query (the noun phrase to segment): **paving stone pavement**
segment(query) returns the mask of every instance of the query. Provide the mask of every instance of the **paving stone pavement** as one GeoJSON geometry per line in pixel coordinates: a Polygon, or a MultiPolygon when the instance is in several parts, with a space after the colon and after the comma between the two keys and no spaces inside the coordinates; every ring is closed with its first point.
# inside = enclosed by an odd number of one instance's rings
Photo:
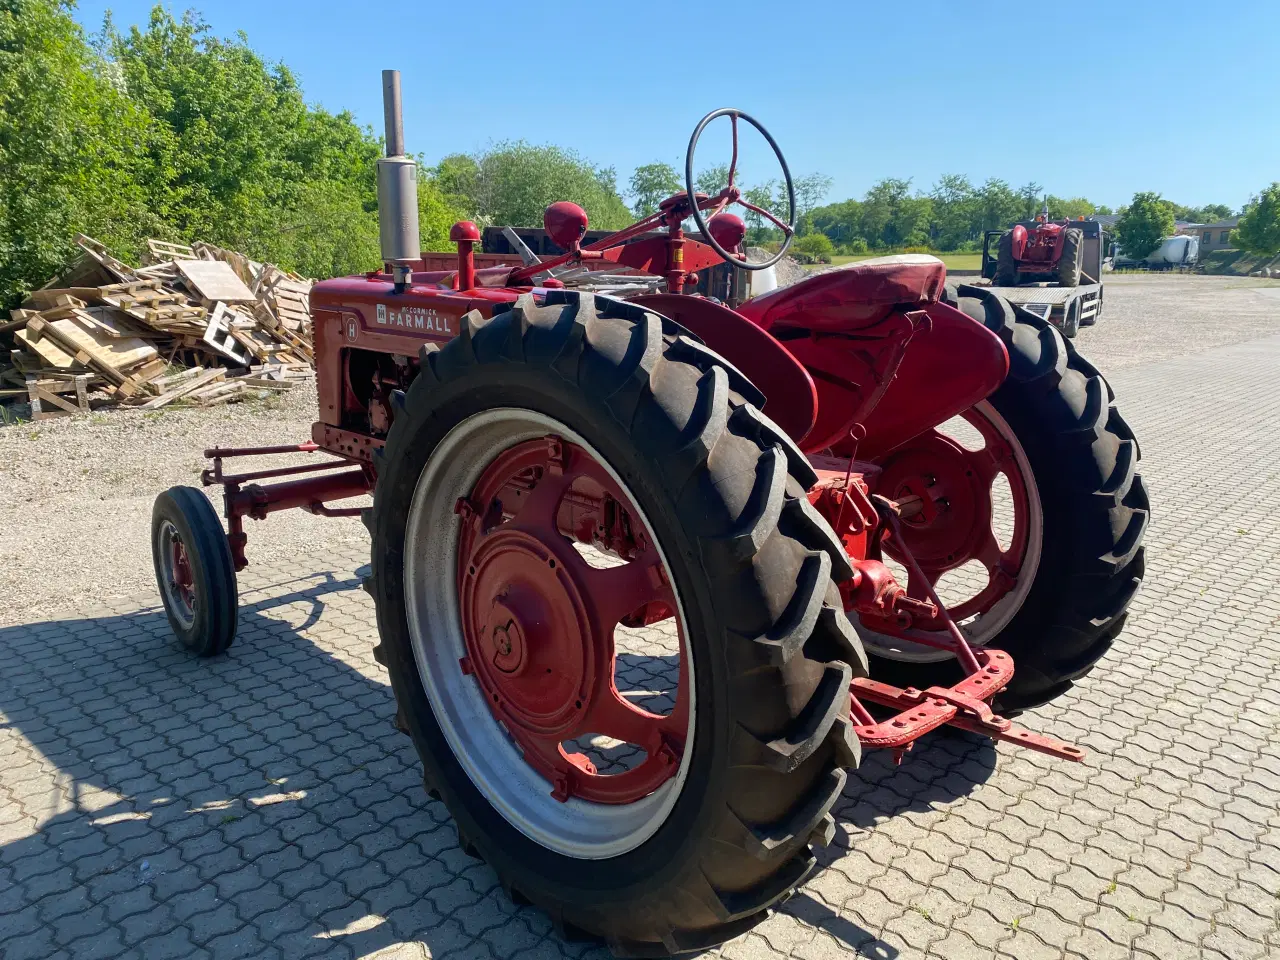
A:
{"type": "MultiPolygon", "coordinates": [[[[919,957],[1227,957],[1280,956],[1280,419],[1280,336],[1127,369],[1111,379],[1141,443],[1153,507],[1147,582],[1120,643],[1077,690],[1027,719],[1032,727],[1082,743],[1093,752],[1085,765],[1063,763],[962,735],[934,735],[896,768],[879,755],[868,759],[837,807],[837,840],[820,856],[825,869],[766,923],[718,951],[728,958],[919,957]]],[[[559,941],[543,913],[511,904],[487,866],[462,854],[445,808],[423,794],[415,753],[390,723],[394,710],[385,673],[371,658],[375,629],[359,575],[368,557],[355,548],[340,556],[300,554],[290,563],[246,570],[240,635],[229,656],[199,663],[176,647],[153,595],[76,611],[57,620],[0,628],[0,957],[442,956],[488,958],[599,957],[599,948],[559,941]]],[[[653,692],[661,669],[637,679],[653,692]]]]}

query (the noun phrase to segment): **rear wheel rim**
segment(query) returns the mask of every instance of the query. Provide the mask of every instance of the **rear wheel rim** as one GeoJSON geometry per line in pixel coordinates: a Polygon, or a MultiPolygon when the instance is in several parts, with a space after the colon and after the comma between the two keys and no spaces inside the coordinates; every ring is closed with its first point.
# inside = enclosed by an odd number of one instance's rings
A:
{"type": "MultiPolygon", "coordinates": [[[[986,400],[960,415],[983,439],[982,449],[974,450],[934,429],[887,459],[878,488],[888,497],[925,493],[917,463],[905,465],[905,457],[917,451],[926,464],[932,456],[934,470],[949,475],[952,500],[941,520],[961,518],[964,531],[951,538],[929,539],[928,521],[901,524],[911,550],[933,548],[934,555],[920,563],[934,580],[977,559],[987,571],[987,583],[959,602],[944,601],[971,646],[986,647],[1005,629],[1025,603],[1033,585],[1043,550],[1043,513],[1039,492],[1027,455],[1008,421],[986,400]],[[1002,474],[1008,484],[1013,517],[993,517],[992,485],[1002,474]],[[1011,527],[1007,549],[1000,546],[992,521],[1011,527]],[[966,499],[954,496],[959,489],[965,489],[966,499]],[[983,502],[977,493],[979,489],[986,494],[983,502]]],[[[930,663],[955,659],[951,653],[875,631],[854,620],[869,651],[890,660],[913,663],[930,663]]],[[[922,584],[907,577],[908,592],[919,599],[927,598],[922,584]]],[[[942,630],[942,624],[916,623],[916,630],[942,630]]],[[[894,549],[886,549],[887,555],[896,560],[894,549]]]]}
{"type": "Polygon", "coordinates": [[[156,532],[156,553],[161,569],[161,584],[165,606],[187,629],[194,624],[197,602],[194,587],[194,579],[190,561],[185,545],[175,525],[169,520],[164,520],[156,532]]]}
{"type": "Polygon", "coordinates": [[[682,606],[660,543],[618,474],[585,439],[560,421],[534,411],[508,408],[478,413],[454,427],[433,452],[418,479],[406,525],[404,583],[410,641],[418,671],[438,725],[471,782],[510,824],[551,851],[582,859],[600,859],[624,854],[651,837],[668,817],[686,781],[693,745],[694,677],[682,606]],[[641,600],[661,600],[652,616],[673,613],[679,636],[679,684],[674,708],[666,716],[630,708],[614,686],[613,624],[641,600]],[[565,495],[592,483],[614,494],[643,534],[630,562],[596,567],[563,535],[565,495]],[[586,756],[560,746],[588,730],[630,743],[642,742],[645,757],[636,767],[616,775],[601,775],[586,756]],[[525,500],[512,507],[519,484],[513,477],[530,481],[525,500]],[[646,594],[640,572],[653,586],[646,594]]]}

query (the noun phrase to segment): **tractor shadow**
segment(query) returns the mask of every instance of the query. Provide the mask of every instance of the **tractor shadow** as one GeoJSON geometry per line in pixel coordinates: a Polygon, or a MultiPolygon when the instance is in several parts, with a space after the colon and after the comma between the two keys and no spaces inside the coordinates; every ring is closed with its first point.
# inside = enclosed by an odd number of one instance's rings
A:
{"type": "MultiPolygon", "coordinates": [[[[267,585],[245,595],[236,642],[225,656],[201,661],[179,647],[160,608],[0,628],[0,954],[54,955],[60,947],[107,956],[166,947],[185,955],[202,948],[256,955],[275,947],[285,955],[330,954],[344,947],[356,956],[419,940],[436,956],[477,952],[503,956],[528,948],[578,958],[609,956],[601,947],[559,940],[544,912],[511,903],[488,866],[461,853],[448,811],[423,791],[419,761],[408,739],[393,728],[394,701],[383,670],[372,660],[373,612],[358,571],[346,578],[321,573],[267,585]]],[[[899,811],[951,800],[995,760],[978,743],[950,738],[917,751],[901,769],[872,756],[852,778],[835,815],[862,830],[899,811]],[[944,774],[923,782],[921,760],[944,774]]],[[[802,891],[781,909],[867,956],[893,958],[898,953],[841,911],[802,891]]],[[[677,661],[654,652],[625,655],[652,695],[659,696],[677,661]]],[[[839,839],[820,855],[824,867],[841,855],[839,839]]]]}
{"type": "Polygon", "coordinates": [[[244,955],[364,954],[420,940],[433,956],[511,952],[548,941],[559,952],[582,958],[588,948],[560,944],[543,912],[511,904],[489,867],[461,853],[448,812],[423,791],[420,763],[408,739],[393,728],[394,702],[384,671],[372,660],[373,612],[358,571],[348,578],[319,573],[255,590],[242,601],[238,636],[226,656],[195,659],[175,641],[161,609],[0,627],[0,956],[51,956],[64,946],[72,955],[193,954],[201,948],[244,955]]]}

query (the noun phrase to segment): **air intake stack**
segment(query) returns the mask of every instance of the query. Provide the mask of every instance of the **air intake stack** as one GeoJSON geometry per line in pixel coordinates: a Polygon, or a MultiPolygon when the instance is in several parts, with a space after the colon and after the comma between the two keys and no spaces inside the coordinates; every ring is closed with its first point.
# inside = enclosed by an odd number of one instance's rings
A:
{"type": "Polygon", "coordinates": [[[377,159],[377,176],[381,255],[400,292],[409,281],[413,263],[421,257],[416,178],[416,161],[405,154],[403,132],[400,74],[398,70],[384,70],[382,74],[387,157],[377,159]]]}

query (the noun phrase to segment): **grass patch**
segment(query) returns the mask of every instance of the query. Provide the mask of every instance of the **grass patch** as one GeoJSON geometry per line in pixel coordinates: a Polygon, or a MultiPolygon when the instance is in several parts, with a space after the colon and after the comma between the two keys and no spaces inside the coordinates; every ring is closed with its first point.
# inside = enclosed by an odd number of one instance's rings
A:
{"type": "MultiPolygon", "coordinates": [[[[935,256],[943,261],[948,270],[981,270],[981,253],[956,253],[936,252],[929,255],[935,256]]],[[[868,253],[866,254],[836,256],[832,257],[832,264],[837,266],[888,255],[883,253],[868,253]]],[[[815,264],[805,267],[811,269],[826,265],[815,264]]]]}

